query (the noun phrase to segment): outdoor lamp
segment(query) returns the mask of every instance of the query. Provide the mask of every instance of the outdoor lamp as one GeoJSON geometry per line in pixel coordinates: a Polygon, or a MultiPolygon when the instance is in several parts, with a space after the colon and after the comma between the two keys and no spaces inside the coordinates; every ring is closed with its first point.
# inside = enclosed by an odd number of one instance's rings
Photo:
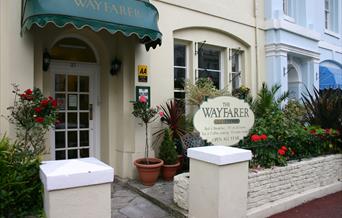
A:
{"type": "Polygon", "coordinates": [[[115,58],[112,62],[111,65],[110,74],[114,76],[114,75],[118,75],[117,74],[120,70],[122,63],[119,59],[115,58]]]}
{"type": "Polygon", "coordinates": [[[51,58],[47,50],[48,49],[45,49],[43,55],[43,59],[42,64],[43,62],[42,66],[43,64],[43,71],[47,71],[49,67],[51,60],[51,58]]]}

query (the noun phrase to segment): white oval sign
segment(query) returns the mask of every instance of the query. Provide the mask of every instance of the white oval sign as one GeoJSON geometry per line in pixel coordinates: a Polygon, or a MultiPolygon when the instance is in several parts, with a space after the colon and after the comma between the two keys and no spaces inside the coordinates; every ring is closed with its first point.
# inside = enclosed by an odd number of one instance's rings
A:
{"type": "Polygon", "coordinates": [[[242,100],[234,97],[226,96],[222,96],[211,99],[209,99],[201,104],[200,109],[196,113],[194,117],[194,126],[196,130],[200,132],[200,136],[210,142],[216,145],[233,145],[239,142],[243,137],[247,136],[254,123],[254,113],[250,108],[249,104],[242,100]]]}

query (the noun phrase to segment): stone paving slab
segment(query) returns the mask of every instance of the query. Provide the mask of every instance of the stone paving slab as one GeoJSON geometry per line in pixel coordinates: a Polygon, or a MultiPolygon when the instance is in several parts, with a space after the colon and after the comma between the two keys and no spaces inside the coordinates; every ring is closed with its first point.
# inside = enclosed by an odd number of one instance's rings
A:
{"type": "Polygon", "coordinates": [[[169,182],[161,180],[158,180],[156,184],[154,186],[150,187],[142,185],[141,183],[135,180],[130,180],[132,181],[128,181],[127,186],[132,190],[138,193],[145,198],[156,204],[162,208],[167,211],[174,217],[180,218],[184,218],[188,216],[187,211],[180,208],[173,202],[173,182],[169,182]]]}
{"type": "Polygon", "coordinates": [[[112,190],[112,213],[111,217],[114,218],[171,218],[175,217],[171,215],[166,211],[162,209],[148,200],[142,197],[138,194],[128,188],[125,183],[123,183],[115,179],[112,190]]]}

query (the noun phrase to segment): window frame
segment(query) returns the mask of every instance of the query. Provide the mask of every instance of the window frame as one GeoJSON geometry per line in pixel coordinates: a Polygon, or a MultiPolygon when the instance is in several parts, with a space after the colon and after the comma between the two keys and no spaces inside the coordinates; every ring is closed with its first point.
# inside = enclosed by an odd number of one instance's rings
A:
{"type": "Polygon", "coordinates": [[[229,79],[229,83],[231,91],[235,90],[234,89],[233,84],[235,75],[237,74],[238,76],[238,84],[239,84],[237,88],[241,87],[242,85],[242,56],[244,52],[245,51],[241,50],[237,53],[236,51],[237,51],[236,49],[232,49],[231,51],[232,53],[232,57],[231,55],[230,62],[229,79]],[[237,56],[238,58],[238,66],[237,71],[233,71],[233,58],[237,56]]]}
{"type": "MultiPolygon", "coordinates": [[[[189,43],[186,42],[181,40],[174,39],[173,48],[173,78],[175,78],[175,69],[185,69],[185,80],[189,79],[189,43]],[[184,46],[185,48],[185,66],[179,66],[175,65],[174,57],[175,59],[175,54],[174,50],[176,45],[184,46]]],[[[185,96],[185,88],[183,89],[179,89],[175,88],[175,81],[173,84],[173,98],[176,100],[181,98],[175,98],[175,93],[184,93],[185,96]]],[[[187,111],[186,102],[186,95],[184,98],[184,109],[185,113],[187,111]]]]}
{"type": "Polygon", "coordinates": [[[200,55],[199,53],[193,58],[197,58],[197,64],[195,72],[195,82],[200,78],[199,75],[199,71],[204,70],[208,71],[209,72],[219,72],[219,89],[223,89],[224,87],[224,82],[225,78],[224,71],[224,64],[225,66],[224,59],[224,48],[221,48],[223,47],[208,44],[204,44],[206,45],[203,45],[202,49],[206,49],[204,48],[215,50],[219,52],[219,70],[211,69],[200,68],[199,65],[199,55],[200,55]]]}

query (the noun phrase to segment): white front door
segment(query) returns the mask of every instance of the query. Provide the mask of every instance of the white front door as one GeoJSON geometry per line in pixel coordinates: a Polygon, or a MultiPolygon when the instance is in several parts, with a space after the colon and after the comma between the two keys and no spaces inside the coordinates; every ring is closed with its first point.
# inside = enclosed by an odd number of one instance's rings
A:
{"type": "Polygon", "coordinates": [[[85,64],[65,62],[57,62],[57,61],[51,64],[51,70],[53,78],[53,92],[58,104],[58,120],[52,135],[52,156],[54,160],[81,158],[95,156],[96,131],[95,112],[96,105],[94,104],[96,96],[96,85],[94,77],[97,72],[97,65],[93,64],[85,64]]]}

